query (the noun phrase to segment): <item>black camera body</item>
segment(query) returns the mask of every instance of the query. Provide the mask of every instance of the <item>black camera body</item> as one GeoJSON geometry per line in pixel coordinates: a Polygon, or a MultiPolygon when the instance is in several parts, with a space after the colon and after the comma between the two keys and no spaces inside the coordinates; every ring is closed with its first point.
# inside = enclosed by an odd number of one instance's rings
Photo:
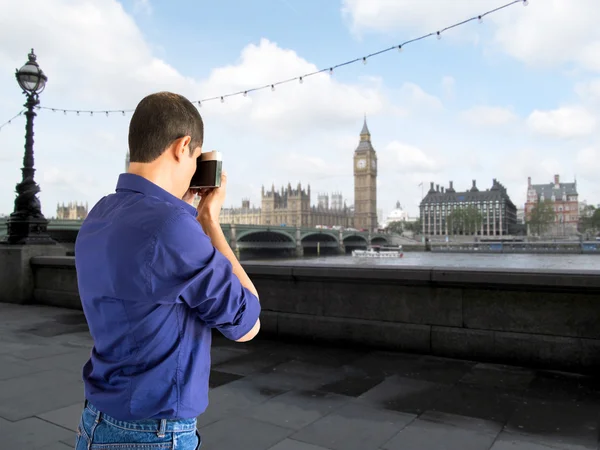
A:
{"type": "Polygon", "coordinates": [[[216,151],[212,151],[210,152],[202,153],[198,159],[197,157],[197,167],[190,184],[190,188],[194,189],[213,188],[221,186],[222,160],[221,152],[216,151]]]}

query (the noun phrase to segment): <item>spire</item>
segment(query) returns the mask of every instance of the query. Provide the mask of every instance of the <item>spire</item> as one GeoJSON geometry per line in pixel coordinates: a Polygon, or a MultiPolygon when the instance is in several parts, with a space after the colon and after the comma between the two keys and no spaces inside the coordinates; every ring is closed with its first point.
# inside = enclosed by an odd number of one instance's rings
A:
{"type": "Polygon", "coordinates": [[[370,136],[370,134],[369,130],[367,126],[366,118],[366,114],[365,113],[364,119],[364,123],[360,135],[361,133],[361,136],[365,135],[366,136],[370,136]]]}

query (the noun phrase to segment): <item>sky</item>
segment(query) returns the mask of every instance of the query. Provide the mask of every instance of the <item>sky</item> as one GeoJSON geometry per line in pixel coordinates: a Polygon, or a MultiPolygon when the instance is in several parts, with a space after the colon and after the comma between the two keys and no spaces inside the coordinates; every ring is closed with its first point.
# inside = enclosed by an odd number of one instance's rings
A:
{"type": "MultiPolygon", "coordinates": [[[[503,183],[516,206],[523,206],[529,175],[534,183],[548,183],[559,173],[563,182],[577,180],[580,199],[600,204],[600,11],[596,0],[528,0],[452,30],[390,52],[313,77],[242,96],[202,104],[199,110],[205,122],[205,150],[221,150],[229,181],[226,206],[239,206],[243,197],[260,206],[261,186],[310,185],[314,204],[318,193],[342,192],[348,204],[353,204],[353,157],[365,114],[379,162],[377,207],[387,214],[398,201],[413,216],[430,182],[464,191],[476,180],[479,189],[491,188],[493,178],[503,183]]],[[[215,3],[204,0],[31,0],[24,2],[0,0],[0,125],[21,110],[25,99],[13,76],[33,46],[48,80],[40,106],[78,110],[132,110],[145,95],[162,90],[177,92],[194,101],[270,84],[373,53],[501,6],[509,0],[224,0],[215,3]]],[[[113,192],[118,175],[124,171],[130,114],[66,114],[41,109],[35,119],[35,165],[44,215],[55,217],[57,203],[87,202],[90,208],[103,196],[113,192]]],[[[0,130],[0,214],[12,213],[15,184],[20,181],[26,119],[22,115],[0,130]]]]}

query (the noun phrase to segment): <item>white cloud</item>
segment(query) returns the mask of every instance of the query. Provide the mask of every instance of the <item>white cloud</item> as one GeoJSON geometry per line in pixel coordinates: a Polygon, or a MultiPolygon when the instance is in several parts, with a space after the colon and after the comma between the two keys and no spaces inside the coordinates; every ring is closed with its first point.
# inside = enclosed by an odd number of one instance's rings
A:
{"type": "MultiPolygon", "coordinates": [[[[246,98],[240,96],[226,99],[224,105],[219,102],[206,103],[207,111],[228,121],[238,123],[242,120],[252,127],[260,127],[262,132],[280,136],[290,134],[295,135],[318,129],[331,131],[337,127],[356,123],[357,114],[365,113],[370,116],[382,111],[386,102],[380,91],[381,80],[374,78],[365,79],[363,84],[352,85],[338,82],[335,75],[331,76],[324,73],[305,78],[302,84],[296,81],[274,87],[277,92],[272,92],[270,88],[257,92],[250,92],[246,98]]],[[[263,38],[258,45],[250,44],[243,50],[238,64],[214,69],[207,80],[201,83],[201,89],[207,98],[225,92],[237,92],[257,86],[263,86],[271,81],[292,78],[301,74],[315,72],[317,67],[300,57],[292,50],[280,48],[277,44],[263,38]]]]}
{"type": "Polygon", "coordinates": [[[407,82],[402,85],[400,92],[401,92],[401,104],[408,104],[412,109],[419,110],[439,110],[443,109],[443,104],[439,98],[426,92],[417,84],[411,82],[407,82]]]}
{"type": "Polygon", "coordinates": [[[575,161],[577,172],[597,184],[598,176],[600,172],[600,152],[599,148],[589,147],[581,150],[577,153],[575,161]]]}
{"type": "Polygon", "coordinates": [[[597,128],[597,120],[595,116],[584,108],[573,106],[567,106],[552,110],[546,111],[534,110],[529,116],[527,120],[528,126],[535,132],[544,135],[560,138],[572,138],[584,136],[591,134],[597,128]]]}
{"type": "Polygon", "coordinates": [[[148,15],[152,14],[153,10],[152,5],[151,5],[149,0],[135,0],[134,5],[134,12],[136,13],[140,13],[148,15]]]}
{"type": "Polygon", "coordinates": [[[596,102],[600,102],[600,79],[595,79],[584,82],[576,83],[575,92],[581,97],[583,101],[596,102]]]}
{"type": "MultiPolygon", "coordinates": [[[[557,66],[568,62],[586,69],[600,72],[600,29],[597,25],[600,20],[600,11],[597,0],[530,0],[527,7],[516,4],[484,18],[484,27],[492,27],[495,43],[501,50],[529,65],[540,66],[557,66]]],[[[342,13],[347,19],[352,30],[357,33],[369,31],[387,33],[407,32],[414,33],[428,33],[465,19],[476,16],[498,6],[498,0],[452,0],[343,0],[342,13]]],[[[475,23],[447,32],[450,37],[479,33],[475,23]]]]}
{"type": "Polygon", "coordinates": [[[509,123],[515,120],[516,116],[510,109],[501,107],[481,106],[477,106],[467,110],[462,113],[462,118],[473,125],[482,126],[497,126],[509,123]]]}
{"type": "Polygon", "coordinates": [[[440,164],[431,157],[423,150],[417,147],[394,140],[387,145],[380,153],[379,157],[380,161],[380,172],[385,170],[392,171],[396,173],[434,173],[440,170],[440,164]]]}
{"type": "Polygon", "coordinates": [[[455,92],[455,81],[454,77],[450,76],[444,76],[441,83],[445,98],[451,99],[454,98],[455,92]]]}

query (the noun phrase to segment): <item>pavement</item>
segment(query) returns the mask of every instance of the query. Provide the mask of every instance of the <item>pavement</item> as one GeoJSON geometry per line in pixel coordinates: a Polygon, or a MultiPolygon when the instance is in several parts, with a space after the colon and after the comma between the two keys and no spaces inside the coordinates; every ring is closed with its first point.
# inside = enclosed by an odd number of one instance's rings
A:
{"type": "MultiPolygon", "coordinates": [[[[394,450],[415,449],[506,450],[599,449],[600,403],[600,380],[578,375],[407,354],[270,341],[259,339],[242,345],[216,337],[213,345],[210,402],[207,412],[199,417],[198,426],[203,439],[203,449],[242,450],[394,450]]],[[[75,432],[83,404],[81,371],[93,343],[81,312],[49,307],[0,304],[0,450],[66,450],[73,447],[75,432]]]]}

